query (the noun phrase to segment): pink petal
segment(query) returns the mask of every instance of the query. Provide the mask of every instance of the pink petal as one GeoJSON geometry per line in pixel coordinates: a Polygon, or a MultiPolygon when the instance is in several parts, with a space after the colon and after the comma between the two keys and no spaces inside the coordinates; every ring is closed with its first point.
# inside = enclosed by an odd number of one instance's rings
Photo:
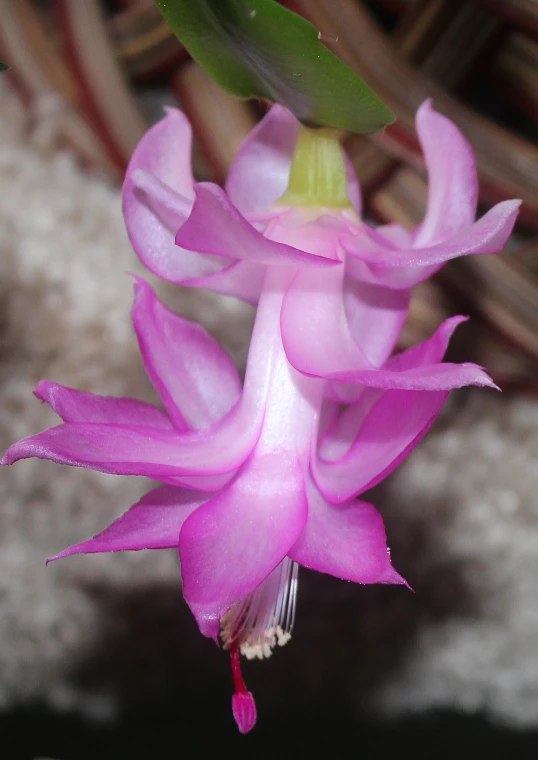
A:
{"type": "MultiPolygon", "coordinates": [[[[464,255],[498,253],[504,246],[513,228],[521,202],[517,200],[509,200],[498,204],[491,209],[479,220],[465,230],[450,238],[433,246],[403,250],[387,250],[375,244],[364,235],[356,236],[342,236],[341,244],[348,253],[367,263],[381,285],[385,276],[390,274],[390,269],[400,267],[436,267],[453,258],[464,255]]],[[[427,273],[418,271],[413,281],[405,280],[405,287],[415,284],[430,275],[432,270],[427,273]]],[[[387,281],[392,288],[392,279],[387,281]]]]}
{"type": "Polygon", "coordinates": [[[386,369],[347,370],[334,372],[327,369],[320,376],[346,383],[355,383],[373,388],[435,391],[450,390],[470,385],[499,389],[487,374],[484,369],[473,363],[456,364],[444,362],[423,367],[419,367],[403,370],[394,368],[386,369]]]}
{"type": "Polygon", "coordinates": [[[381,370],[362,370],[352,373],[343,373],[338,376],[345,377],[347,382],[357,382],[373,388],[386,388],[435,391],[448,390],[466,385],[477,385],[498,388],[483,369],[472,363],[455,364],[446,362],[440,363],[447,349],[449,341],[456,327],[467,319],[465,317],[457,316],[445,320],[431,338],[389,359],[381,370]]]}
{"type": "Polygon", "coordinates": [[[232,471],[220,474],[214,475],[181,476],[175,477],[166,477],[166,483],[194,491],[205,491],[209,499],[209,494],[218,492],[230,482],[235,475],[235,470],[232,471]]]}
{"type": "Polygon", "coordinates": [[[353,338],[370,363],[376,366],[381,366],[393,351],[407,316],[410,298],[410,292],[381,287],[362,282],[346,281],[344,292],[344,305],[349,329],[353,338]]]}
{"type": "Polygon", "coordinates": [[[317,442],[313,442],[317,447],[319,458],[323,460],[338,460],[348,453],[365,419],[385,391],[380,389],[355,386],[359,391],[358,398],[352,403],[344,408],[338,407],[337,413],[332,415],[324,429],[320,428],[317,442]]]}
{"type": "Polygon", "coordinates": [[[311,376],[330,376],[332,370],[358,366],[371,367],[370,363],[351,335],[343,304],[342,291],[342,272],[336,271],[329,273],[318,270],[304,268],[299,270],[285,295],[281,312],[281,327],[283,344],[289,361],[298,371],[311,376]]]}
{"type": "MultiPolygon", "coordinates": [[[[346,279],[344,286],[344,301],[342,306],[341,288],[335,281],[330,295],[327,277],[322,284],[315,273],[306,273],[297,276],[287,294],[282,315],[282,326],[286,351],[292,364],[302,371],[309,374],[315,369],[322,373],[321,365],[334,367],[356,365],[371,368],[381,365],[392,352],[407,316],[410,293],[346,279]],[[325,309],[320,308],[321,300],[325,301],[325,309]],[[315,299],[310,296],[314,292],[318,293],[315,299]],[[293,317],[295,313],[301,315],[300,319],[293,317]],[[321,295],[322,288],[326,293],[321,295]]],[[[329,389],[330,396],[344,404],[355,400],[362,389],[338,383],[332,383],[329,389]]]]}
{"type": "Polygon", "coordinates": [[[417,131],[425,158],[428,174],[428,205],[426,215],[418,231],[414,247],[419,247],[449,238],[470,227],[475,219],[478,196],[478,176],[472,147],[453,122],[433,109],[430,100],[426,100],[418,110],[416,120],[417,131]]]}
{"type": "Polygon", "coordinates": [[[72,546],[49,558],[47,562],[76,554],[149,549],[159,549],[172,548],[177,546],[182,525],[190,514],[208,499],[208,495],[184,490],[170,486],[164,486],[151,491],[112,524],[94,538],[72,546]]]}
{"type": "Polygon", "coordinates": [[[299,129],[299,123],[292,113],[279,104],[275,104],[242,143],[231,166],[226,183],[226,191],[232,203],[244,214],[264,209],[274,203],[283,195],[287,188],[292,157],[299,129]]]}
{"type": "MultiPolygon", "coordinates": [[[[279,104],[275,104],[243,142],[238,151],[231,166],[226,183],[226,191],[233,204],[244,214],[258,211],[274,204],[287,190],[292,157],[299,129],[299,123],[292,113],[279,104]]],[[[361,212],[361,193],[353,166],[345,154],[346,167],[348,178],[348,190],[351,202],[359,216],[361,212]]]]}
{"type": "Polygon", "coordinates": [[[310,209],[290,208],[279,217],[273,220],[267,227],[264,234],[271,240],[320,257],[329,258],[336,261],[340,261],[339,234],[348,232],[349,226],[346,219],[334,215],[322,214],[312,220],[310,209]]]}
{"type": "Polygon", "coordinates": [[[301,533],[307,517],[307,505],[302,474],[294,459],[279,455],[253,456],[228,488],[191,515],[181,530],[179,546],[185,598],[195,616],[203,635],[216,638],[219,631],[219,620],[235,603],[255,589],[272,571],[286,555],[301,533]]]}
{"type": "Polygon", "coordinates": [[[344,159],[347,173],[348,191],[348,195],[351,202],[357,215],[360,217],[362,213],[362,195],[359,182],[353,164],[345,152],[344,153],[344,159]]]}
{"type": "Polygon", "coordinates": [[[407,248],[412,247],[413,234],[397,223],[392,223],[390,224],[382,225],[376,228],[369,228],[377,234],[379,240],[383,242],[385,246],[390,247],[390,244],[396,248],[407,248]]]}
{"type": "Polygon", "coordinates": [[[199,278],[183,280],[183,285],[209,289],[213,292],[235,297],[256,306],[260,296],[266,269],[264,265],[254,263],[250,261],[236,261],[218,271],[199,278]]]}
{"type": "Polygon", "coordinates": [[[229,200],[222,189],[210,183],[199,183],[196,187],[196,198],[190,217],[179,230],[176,236],[176,244],[200,253],[237,259],[246,259],[258,264],[286,265],[291,263],[300,264],[309,264],[320,267],[333,266],[341,262],[319,256],[315,256],[282,243],[272,242],[247,221],[229,200]]]}
{"type": "Polygon", "coordinates": [[[218,475],[236,470],[247,458],[257,442],[263,419],[263,409],[256,416],[250,409],[239,407],[220,422],[205,430],[180,434],[174,431],[136,426],[101,424],[66,423],[25,439],[11,446],[3,457],[2,464],[9,465],[20,459],[34,457],[115,474],[142,475],[166,482],[185,476],[197,476],[218,475]]]}
{"type": "Polygon", "coordinates": [[[458,315],[445,320],[431,337],[421,343],[414,346],[390,358],[385,367],[395,370],[402,371],[419,367],[423,367],[440,362],[443,358],[447,350],[451,338],[455,330],[459,325],[468,320],[468,317],[458,315]]]}
{"type": "Polygon", "coordinates": [[[42,401],[48,403],[55,412],[66,422],[79,422],[108,423],[145,426],[156,428],[173,429],[172,423],[163,411],[152,405],[135,399],[101,396],[79,391],[46,381],[40,381],[36,387],[34,394],[42,401]]]}
{"type": "Polygon", "coordinates": [[[212,336],[197,323],[187,320],[167,309],[157,298],[151,287],[143,279],[137,279],[135,286],[135,299],[132,316],[147,374],[162,400],[172,420],[178,429],[197,429],[209,426],[213,422],[222,418],[238,400],[241,394],[241,381],[233,362],[212,336]]]}
{"type": "Polygon", "coordinates": [[[222,268],[225,262],[178,249],[174,241],[175,234],[188,215],[194,196],[192,172],[190,167],[191,129],[186,117],[177,109],[167,109],[167,115],[147,132],[135,150],[128,166],[122,192],[124,217],[129,237],[136,253],[148,269],[163,278],[180,284],[184,279],[199,277],[222,268]]]}
{"type": "MultiPolygon", "coordinates": [[[[437,363],[430,366],[401,366],[396,363],[383,368],[374,367],[352,337],[341,301],[341,283],[336,276],[314,270],[302,269],[295,277],[285,296],[281,314],[281,324],[283,344],[289,361],[300,373],[343,383],[357,384],[375,388],[419,390],[448,390],[466,385],[496,386],[482,368],[470,363],[458,365],[447,363],[437,363]]],[[[371,328],[375,336],[379,334],[380,342],[386,338],[374,323],[371,328]]],[[[423,349],[416,347],[416,356],[422,351],[429,352],[429,344],[424,344],[423,349]]]]}
{"type": "Polygon", "coordinates": [[[194,200],[181,195],[172,189],[154,175],[143,169],[139,168],[132,171],[131,177],[136,197],[144,198],[145,203],[153,213],[157,217],[171,230],[177,229],[188,217],[194,200]]]}
{"type": "Polygon", "coordinates": [[[351,581],[364,584],[383,583],[405,584],[404,580],[392,567],[382,518],[373,505],[362,501],[350,500],[339,506],[330,505],[323,497],[314,484],[310,483],[308,490],[308,517],[305,527],[298,540],[289,552],[289,557],[304,567],[351,581]]]}
{"type": "MultiPolygon", "coordinates": [[[[360,413],[357,421],[355,438],[347,453],[338,459],[325,459],[320,456],[312,458],[312,470],[315,482],[326,498],[333,504],[342,503],[371,488],[393,471],[422,438],[434,422],[448,396],[447,392],[391,390],[384,392],[368,412],[363,421],[360,413]]],[[[346,436],[353,436],[353,406],[345,411],[348,423],[346,436]]],[[[334,455],[338,441],[334,441],[333,450],[325,443],[324,449],[334,455]]]]}
{"type": "Polygon", "coordinates": [[[129,180],[131,172],[139,168],[150,172],[174,191],[191,200],[194,198],[194,183],[191,167],[192,130],[187,118],[179,109],[167,107],[163,118],[149,129],[139,143],[132,156],[127,171],[126,179],[129,180]]]}

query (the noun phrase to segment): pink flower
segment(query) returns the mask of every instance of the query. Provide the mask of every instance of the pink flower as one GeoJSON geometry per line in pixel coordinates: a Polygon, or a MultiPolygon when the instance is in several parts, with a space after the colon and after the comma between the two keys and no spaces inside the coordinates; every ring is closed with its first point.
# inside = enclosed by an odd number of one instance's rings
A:
{"type": "Polygon", "coordinates": [[[302,206],[286,205],[293,156],[301,126],[292,114],[276,104],[242,144],[231,167],[224,191],[211,183],[194,183],[190,167],[191,129],[183,113],[170,108],[166,117],[147,133],[133,155],[124,184],[124,215],[131,242],[144,264],[157,275],[178,284],[203,287],[257,304],[267,264],[304,263],[308,253],[346,263],[332,271],[302,267],[286,295],[282,324],[286,349],[295,356],[294,365],[302,372],[331,376],[379,366],[390,356],[407,315],[411,287],[437,271],[444,262],[459,255],[500,252],[511,232],[521,203],[517,200],[501,202],[475,223],[478,188],[476,166],[470,145],[451,121],[433,110],[428,100],[417,112],[417,130],[425,155],[429,178],[428,208],[423,223],[411,234],[397,224],[374,229],[360,220],[361,204],[360,190],[352,168],[345,157],[349,200],[340,207],[324,208],[312,198],[302,206]],[[292,301],[304,306],[301,293],[322,289],[324,310],[318,309],[316,300],[309,316],[297,321],[292,301]],[[310,358],[300,356],[297,343],[310,358]],[[335,325],[340,327],[335,344],[335,325]]]}
{"type": "MultiPolygon", "coordinates": [[[[38,383],[35,393],[55,410],[65,423],[13,445],[4,456],[3,465],[31,456],[111,473],[145,475],[164,482],[95,538],[69,548],[51,559],[82,553],[179,547],[184,595],[204,635],[220,640],[231,650],[235,686],[234,711],[240,730],[250,730],[255,719],[255,706],[240,677],[237,650],[248,656],[268,656],[275,645],[287,643],[294,620],[298,564],[359,583],[405,583],[391,566],[382,519],[372,505],[354,498],[396,466],[430,426],[448,392],[365,389],[356,404],[338,416],[335,404],[325,402],[324,429],[318,454],[317,424],[322,410],[325,381],[299,374],[287,361],[280,335],[280,311],[285,289],[294,273],[285,267],[271,274],[260,301],[243,391],[232,361],[201,327],[166,310],[143,280],[136,282],[133,319],[146,370],[167,412],[133,399],[95,396],[48,382],[38,383]],[[397,429],[393,426],[396,413],[401,418],[397,429]]],[[[387,363],[386,376],[425,371],[439,363],[456,320],[448,321],[431,340],[387,363]]],[[[491,381],[477,368],[473,380],[486,384],[491,381]]],[[[454,367],[458,383],[460,368],[454,367]]]]}
{"type": "MultiPolygon", "coordinates": [[[[294,620],[298,565],[360,583],[406,583],[391,566],[382,519],[371,504],[355,499],[395,468],[428,430],[451,389],[469,384],[493,385],[486,373],[474,364],[453,365],[442,362],[450,335],[462,318],[447,320],[430,340],[390,359],[408,308],[407,286],[388,286],[363,254],[373,234],[359,219],[360,194],[335,138],[319,132],[302,167],[295,161],[309,135],[298,138],[299,125],[285,109],[275,106],[239,150],[225,191],[209,183],[194,184],[189,165],[190,129],[183,115],[173,110],[143,138],[133,157],[124,185],[124,209],[128,231],[137,253],[150,269],[166,279],[241,297],[258,305],[243,388],[231,360],[202,328],[166,310],[143,280],[136,281],[133,320],[146,370],[167,412],[132,399],[93,396],[46,382],[38,384],[36,395],[51,405],[65,423],[13,445],[4,455],[4,465],[32,456],[111,473],[149,476],[164,483],[93,539],[66,549],[53,559],[77,553],[179,547],[184,595],[203,633],[231,650],[235,692],[231,706],[241,732],[251,730],[256,718],[255,704],[240,674],[239,655],[265,657],[289,639],[294,620]],[[294,194],[304,180],[301,190],[313,190],[300,207],[294,194]]],[[[502,234],[487,225],[481,239],[489,237],[497,244],[513,223],[513,212],[503,215],[502,234]]]]}

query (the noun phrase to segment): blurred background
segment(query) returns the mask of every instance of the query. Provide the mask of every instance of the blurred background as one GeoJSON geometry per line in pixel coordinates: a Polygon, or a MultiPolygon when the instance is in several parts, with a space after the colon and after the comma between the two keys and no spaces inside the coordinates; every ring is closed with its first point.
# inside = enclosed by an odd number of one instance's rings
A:
{"type": "MultiPolygon", "coordinates": [[[[182,600],[175,552],[106,557],[77,557],[44,570],[45,557],[102,529],[149,488],[149,484],[29,460],[2,474],[0,486],[0,726],[10,759],[49,755],[60,760],[194,756],[222,748],[243,757],[320,757],[329,751],[378,758],[404,747],[418,757],[449,757],[464,744],[479,756],[535,758],[538,746],[538,337],[538,4],[534,0],[292,0],[284,3],[316,24],[325,43],[366,80],[398,117],[396,123],[374,137],[350,136],[344,142],[361,181],[367,217],[376,222],[397,221],[412,229],[423,215],[428,185],[414,129],[414,112],[426,97],[458,124],[475,148],[481,183],[481,212],[500,200],[517,197],[524,201],[518,225],[503,254],[450,262],[432,281],[417,287],[401,347],[428,338],[444,317],[460,312],[472,317],[455,335],[451,359],[484,364],[505,393],[481,390],[455,392],[441,418],[412,457],[371,496],[384,512],[394,563],[415,590],[357,587],[304,571],[301,577],[296,628],[292,642],[267,662],[249,665],[245,674],[259,704],[259,725],[250,737],[238,737],[230,713],[231,684],[226,656],[200,637],[182,600]]],[[[0,432],[3,447],[54,422],[30,393],[41,377],[99,393],[153,399],[130,328],[131,272],[144,273],[125,238],[118,191],[129,156],[148,126],[160,117],[164,105],[177,105],[187,113],[195,131],[194,163],[196,178],[222,181],[238,145],[264,112],[259,104],[239,102],[218,89],[181,47],[150,0],[0,0],[0,57],[13,68],[0,77],[0,432]]],[[[230,299],[161,285],[161,295],[177,310],[206,324],[243,368],[253,315],[250,308],[230,299]]]]}

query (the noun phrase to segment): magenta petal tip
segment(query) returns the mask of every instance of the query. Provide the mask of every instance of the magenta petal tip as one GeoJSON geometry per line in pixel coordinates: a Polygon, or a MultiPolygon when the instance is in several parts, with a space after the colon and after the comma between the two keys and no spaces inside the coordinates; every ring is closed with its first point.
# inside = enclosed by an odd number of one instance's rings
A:
{"type": "Polygon", "coordinates": [[[232,696],[232,712],[240,733],[245,734],[251,731],[255,726],[257,718],[257,713],[255,701],[252,693],[247,691],[236,693],[232,696]]]}

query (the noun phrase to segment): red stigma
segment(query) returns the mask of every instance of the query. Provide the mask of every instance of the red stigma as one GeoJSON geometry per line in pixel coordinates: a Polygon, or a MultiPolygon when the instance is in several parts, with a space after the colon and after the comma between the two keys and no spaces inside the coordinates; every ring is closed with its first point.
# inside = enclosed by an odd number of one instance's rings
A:
{"type": "Polygon", "coordinates": [[[239,651],[237,645],[234,645],[231,650],[230,657],[232,675],[234,686],[234,693],[232,697],[232,709],[233,715],[239,730],[243,734],[248,733],[255,725],[257,716],[255,703],[253,695],[247,688],[242,675],[240,661],[239,651]]]}

